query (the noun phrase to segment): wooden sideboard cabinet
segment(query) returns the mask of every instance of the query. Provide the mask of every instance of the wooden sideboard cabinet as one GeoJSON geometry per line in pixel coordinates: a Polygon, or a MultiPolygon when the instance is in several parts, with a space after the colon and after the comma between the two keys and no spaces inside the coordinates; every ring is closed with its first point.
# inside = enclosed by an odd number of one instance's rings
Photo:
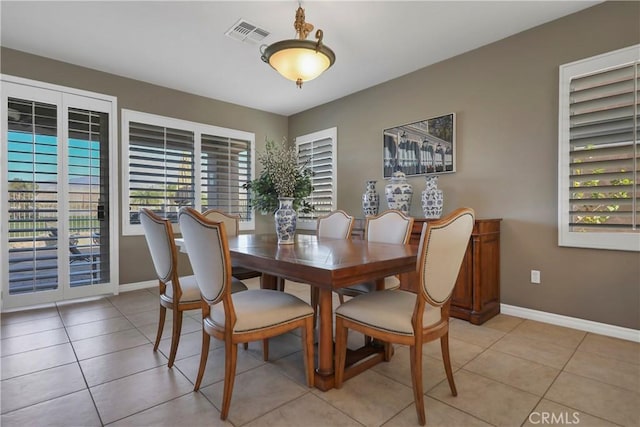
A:
{"type": "MultiPolygon", "coordinates": [[[[500,312],[500,225],[501,219],[476,219],[472,233],[461,267],[459,275],[453,293],[451,307],[451,316],[469,321],[474,324],[481,324],[500,312]]],[[[417,273],[406,273],[401,275],[401,287],[406,290],[417,291],[417,273]]],[[[425,219],[415,218],[410,243],[418,245],[425,219]]]]}

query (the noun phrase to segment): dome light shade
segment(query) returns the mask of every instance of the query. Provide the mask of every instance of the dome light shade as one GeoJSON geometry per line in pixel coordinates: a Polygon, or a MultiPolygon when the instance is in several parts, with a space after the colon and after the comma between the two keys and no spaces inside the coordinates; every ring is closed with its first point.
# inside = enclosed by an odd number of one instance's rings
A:
{"type": "Polygon", "coordinates": [[[335,54],[330,48],[322,44],[323,30],[316,31],[317,41],[306,40],[308,33],[313,29],[313,25],[304,21],[304,10],[299,6],[296,15],[295,26],[298,38],[276,42],[269,46],[263,46],[261,59],[270,65],[283,76],[288,79],[296,82],[297,86],[301,88],[303,83],[319,76],[335,62],[335,54]]]}

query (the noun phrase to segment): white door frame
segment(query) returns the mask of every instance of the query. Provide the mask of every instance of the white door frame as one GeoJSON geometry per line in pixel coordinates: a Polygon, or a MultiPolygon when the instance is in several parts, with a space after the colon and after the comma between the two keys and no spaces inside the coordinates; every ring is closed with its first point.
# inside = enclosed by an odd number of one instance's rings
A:
{"type": "Polygon", "coordinates": [[[2,147],[0,151],[0,207],[2,214],[0,225],[0,247],[4,256],[0,262],[0,280],[2,280],[2,293],[1,302],[2,310],[102,294],[118,294],[119,285],[119,222],[118,217],[119,209],[117,161],[118,157],[117,148],[117,98],[111,96],[0,74],[0,83],[2,87],[0,130],[2,137],[2,147]],[[8,114],[7,104],[9,97],[29,99],[58,105],[57,122],[59,131],[58,142],[60,148],[58,152],[58,188],[59,212],[58,221],[61,235],[65,238],[68,234],[68,213],[69,205],[68,194],[69,186],[66,178],[67,150],[67,128],[68,108],[73,107],[108,113],[110,118],[109,133],[109,229],[110,233],[109,262],[109,279],[108,283],[70,288],[69,279],[69,252],[66,244],[58,245],[58,274],[60,286],[55,290],[18,295],[9,295],[8,226],[8,219],[5,214],[8,210],[8,171],[6,158],[8,114]]]}

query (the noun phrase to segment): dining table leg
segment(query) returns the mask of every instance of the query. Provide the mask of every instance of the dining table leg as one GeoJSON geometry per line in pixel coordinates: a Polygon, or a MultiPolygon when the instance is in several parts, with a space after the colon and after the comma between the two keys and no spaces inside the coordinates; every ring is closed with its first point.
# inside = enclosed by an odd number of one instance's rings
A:
{"type": "Polygon", "coordinates": [[[324,391],[331,389],[334,385],[333,348],[333,323],[332,292],[330,289],[320,289],[319,296],[319,329],[318,352],[318,366],[316,370],[315,381],[316,387],[324,391]]]}

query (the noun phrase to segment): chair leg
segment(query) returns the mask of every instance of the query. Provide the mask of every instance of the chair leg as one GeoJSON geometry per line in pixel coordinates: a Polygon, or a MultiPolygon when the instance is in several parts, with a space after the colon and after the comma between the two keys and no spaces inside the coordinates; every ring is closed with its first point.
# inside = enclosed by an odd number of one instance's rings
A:
{"type": "Polygon", "coordinates": [[[168,366],[170,368],[173,366],[176,356],[181,333],[182,321],[183,316],[181,311],[175,308],[174,307],[173,314],[173,325],[171,343],[170,353],[169,357],[168,366]]]}
{"type": "Polygon", "coordinates": [[[277,280],[277,290],[284,292],[285,290],[285,279],[281,277],[278,277],[277,280]]]}
{"type": "Polygon", "coordinates": [[[338,293],[338,296],[340,304],[343,304],[344,302],[344,297],[342,293],[338,293]]]}
{"type": "Polygon", "coordinates": [[[317,323],[318,309],[319,293],[319,289],[316,287],[311,287],[311,292],[310,290],[311,296],[311,305],[313,309],[314,313],[313,318],[313,328],[315,329],[317,323]]]}
{"type": "Polygon", "coordinates": [[[208,357],[210,342],[210,335],[203,330],[202,333],[202,345],[200,363],[198,372],[194,388],[194,392],[199,390],[204,373],[208,357]]]}
{"type": "Polygon", "coordinates": [[[268,361],[269,357],[269,340],[267,339],[263,339],[262,343],[263,347],[263,359],[265,362],[268,361]]]}
{"type": "Polygon", "coordinates": [[[384,360],[385,362],[389,362],[391,360],[394,350],[393,351],[393,346],[392,344],[388,342],[384,342],[384,360]]]}
{"type": "Polygon", "coordinates": [[[228,415],[235,378],[237,357],[237,344],[225,342],[225,373],[223,393],[223,398],[220,418],[222,420],[226,420],[228,415]]]}
{"type": "Polygon", "coordinates": [[[335,361],[335,388],[341,389],[344,378],[344,372],[346,360],[346,350],[348,334],[347,328],[343,327],[343,319],[336,317],[335,353],[334,357],[335,361]]]}
{"type": "Polygon", "coordinates": [[[248,350],[248,342],[244,342],[246,343],[243,343],[243,348],[245,351],[248,350]]]}
{"type": "Polygon", "coordinates": [[[449,346],[448,337],[448,332],[440,338],[441,344],[441,348],[445,370],[446,372],[448,382],[453,396],[457,396],[457,392],[454,380],[453,375],[450,358],[449,346]]]}
{"type": "Polygon", "coordinates": [[[165,307],[161,305],[160,308],[158,327],[158,329],[155,342],[154,344],[153,351],[157,351],[162,335],[163,332],[166,315],[166,309],[165,307]]]}
{"type": "Polygon", "coordinates": [[[412,381],[414,397],[414,401],[417,413],[418,419],[420,425],[425,425],[426,421],[424,405],[423,383],[422,376],[422,345],[414,345],[410,347],[410,361],[412,381]]]}
{"type": "Polygon", "coordinates": [[[305,325],[302,329],[302,338],[304,354],[304,361],[307,383],[308,387],[314,387],[314,339],[315,317],[305,320],[305,325]]]}

